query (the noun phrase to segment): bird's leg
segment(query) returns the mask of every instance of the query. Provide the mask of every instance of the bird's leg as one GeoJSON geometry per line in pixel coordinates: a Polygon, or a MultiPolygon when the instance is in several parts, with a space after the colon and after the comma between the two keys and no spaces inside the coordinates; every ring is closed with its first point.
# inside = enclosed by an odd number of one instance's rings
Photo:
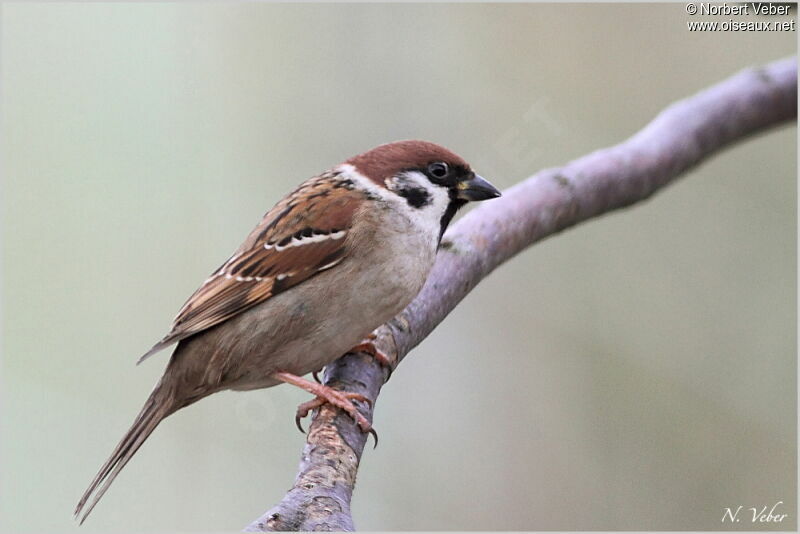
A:
{"type": "Polygon", "coordinates": [[[318,384],[287,372],[276,372],[272,376],[279,380],[296,386],[316,396],[313,400],[304,403],[299,406],[296,415],[296,423],[301,432],[305,433],[300,423],[300,419],[308,415],[310,411],[325,404],[330,404],[348,413],[355,421],[363,432],[375,433],[370,423],[357,409],[352,401],[365,402],[371,406],[372,402],[366,397],[360,394],[336,390],[328,386],[318,384]]]}
{"type": "Polygon", "coordinates": [[[390,378],[394,368],[394,361],[376,347],[374,341],[377,337],[374,333],[370,333],[363,341],[349,350],[350,353],[360,352],[364,352],[371,355],[381,366],[386,368],[388,371],[387,381],[390,378]]]}

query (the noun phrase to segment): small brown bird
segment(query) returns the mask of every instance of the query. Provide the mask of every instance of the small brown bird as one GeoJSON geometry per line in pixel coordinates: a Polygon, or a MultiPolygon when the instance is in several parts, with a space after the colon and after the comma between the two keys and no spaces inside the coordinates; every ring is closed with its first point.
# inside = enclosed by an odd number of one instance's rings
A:
{"type": "Polygon", "coordinates": [[[271,209],[235,253],[199,287],[179,312],[168,334],[139,360],[143,360],[173,343],[178,342],[164,373],[132,425],[81,498],[74,513],[83,522],[127,462],[164,418],[201,398],[225,389],[252,390],[289,382],[318,396],[299,408],[299,413],[328,402],[352,415],[364,432],[371,429],[351,401],[362,397],[337,391],[300,377],[321,368],[355,347],[370,349],[370,342],[362,342],[373,330],[404,309],[421,289],[434,262],[441,236],[458,209],[468,202],[495,198],[501,193],[473,171],[463,159],[439,145],[422,141],[403,141],[381,145],[306,181],[271,209]]]}

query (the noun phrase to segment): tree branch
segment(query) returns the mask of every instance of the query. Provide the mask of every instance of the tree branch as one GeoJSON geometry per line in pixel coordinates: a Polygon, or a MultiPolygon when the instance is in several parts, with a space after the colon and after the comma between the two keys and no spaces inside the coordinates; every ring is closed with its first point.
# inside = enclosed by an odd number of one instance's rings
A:
{"type": "MultiPolygon", "coordinates": [[[[376,345],[399,364],[488,273],[533,243],[593,217],[645,200],[701,161],[738,140],[797,117],[797,58],[789,58],[744,71],[691,97],[669,106],[641,131],[623,143],[590,154],[559,168],[545,169],[504,192],[503,197],[479,206],[460,220],[446,233],[437,261],[421,293],[399,316],[376,330],[376,345]]],[[[305,530],[354,530],[349,504],[366,439],[350,418],[324,406],[313,418],[295,484],[281,502],[247,527],[246,531],[305,530]]],[[[325,384],[363,394],[374,402],[388,374],[366,354],[347,354],[326,368],[325,384]]],[[[360,409],[371,421],[373,408],[360,405],[360,409]]]]}

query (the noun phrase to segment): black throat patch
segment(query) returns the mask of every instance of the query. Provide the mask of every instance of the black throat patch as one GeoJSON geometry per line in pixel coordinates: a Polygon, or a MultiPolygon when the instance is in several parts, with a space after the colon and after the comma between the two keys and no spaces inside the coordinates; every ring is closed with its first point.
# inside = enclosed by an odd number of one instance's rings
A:
{"type": "Polygon", "coordinates": [[[445,211],[440,220],[440,227],[439,242],[441,242],[442,237],[448,226],[459,209],[466,204],[465,200],[457,198],[455,191],[450,191],[450,201],[445,211]]]}

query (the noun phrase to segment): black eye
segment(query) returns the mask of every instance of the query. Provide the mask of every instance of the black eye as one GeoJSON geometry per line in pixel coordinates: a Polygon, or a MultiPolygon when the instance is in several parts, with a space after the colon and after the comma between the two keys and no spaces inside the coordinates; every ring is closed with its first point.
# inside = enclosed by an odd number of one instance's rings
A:
{"type": "Polygon", "coordinates": [[[448,175],[449,169],[448,165],[443,162],[436,162],[428,165],[428,171],[431,176],[438,178],[444,178],[448,175]]]}

